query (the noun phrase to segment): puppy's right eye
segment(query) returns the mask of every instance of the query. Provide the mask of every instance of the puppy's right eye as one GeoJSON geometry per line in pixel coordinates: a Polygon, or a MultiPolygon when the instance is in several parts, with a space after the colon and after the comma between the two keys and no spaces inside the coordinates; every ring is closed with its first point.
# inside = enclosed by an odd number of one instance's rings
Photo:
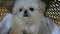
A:
{"type": "Polygon", "coordinates": [[[33,9],[31,6],[30,11],[34,11],[34,7],[33,9]]]}
{"type": "Polygon", "coordinates": [[[21,12],[22,12],[22,9],[18,10],[21,12]]]}

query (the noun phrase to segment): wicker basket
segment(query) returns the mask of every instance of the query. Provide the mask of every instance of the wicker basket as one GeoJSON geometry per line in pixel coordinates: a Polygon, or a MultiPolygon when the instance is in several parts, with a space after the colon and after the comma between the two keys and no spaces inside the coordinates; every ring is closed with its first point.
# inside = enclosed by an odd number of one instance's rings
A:
{"type": "Polygon", "coordinates": [[[11,12],[4,6],[0,6],[0,21],[3,20],[4,16],[8,13],[11,12]]]}
{"type": "Polygon", "coordinates": [[[45,15],[47,15],[45,16],[51,18],[53,21],[59,25],[60,25],[60,1],[58,0],[54,0],[49,6],[48,10],[47,8],[45,15]]]}

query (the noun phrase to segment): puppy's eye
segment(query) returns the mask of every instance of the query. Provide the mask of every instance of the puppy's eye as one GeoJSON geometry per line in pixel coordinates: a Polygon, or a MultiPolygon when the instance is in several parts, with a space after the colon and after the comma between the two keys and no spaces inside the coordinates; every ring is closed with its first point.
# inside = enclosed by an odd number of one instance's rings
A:
{"type": "Polygon", "coordinates": [[[21,12],[22,12],[22,9],[18,10],[21,12]]]}
{"type": "Polygon", "coordinates": [[[33,11],[34,11],[34,8],[31,8],[28,10],[33,11]]]}

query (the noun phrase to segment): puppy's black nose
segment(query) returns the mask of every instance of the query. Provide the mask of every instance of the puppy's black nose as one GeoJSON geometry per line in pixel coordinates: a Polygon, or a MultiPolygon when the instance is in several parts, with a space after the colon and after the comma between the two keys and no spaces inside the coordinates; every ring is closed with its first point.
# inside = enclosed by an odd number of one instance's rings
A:
{"type": "Polygon", "coordinates": [[[24,13],[25,14],[22,16],[27,17],[29,16],[28,11],[29,10],[25,10],[24,13]]]}
{"type": "Polygon", "coordinates": [[[25,14],[29,11],[25,10],[24,13],[25,14]]]}

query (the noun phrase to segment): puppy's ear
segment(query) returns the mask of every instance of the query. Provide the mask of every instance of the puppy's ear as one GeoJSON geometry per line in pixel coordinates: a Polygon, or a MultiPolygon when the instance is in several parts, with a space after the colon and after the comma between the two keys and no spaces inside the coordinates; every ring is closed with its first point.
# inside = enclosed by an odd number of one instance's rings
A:
{"type": "Polygon", "coordinates": [[[12,14],[16,15],[17,11],[16,7],[14,6],[12,10],[12,14]]]}
{"type": "Polygon", "coordinates": [[[40,0],[45,3],[46,3],[46,0],[40,0]]]}
{"type": "Polygon", "coordinates": [[[38,0],[39,7],[40,11],[44,12],[45,10],[46,5],[45,0],[38,0]]]}

